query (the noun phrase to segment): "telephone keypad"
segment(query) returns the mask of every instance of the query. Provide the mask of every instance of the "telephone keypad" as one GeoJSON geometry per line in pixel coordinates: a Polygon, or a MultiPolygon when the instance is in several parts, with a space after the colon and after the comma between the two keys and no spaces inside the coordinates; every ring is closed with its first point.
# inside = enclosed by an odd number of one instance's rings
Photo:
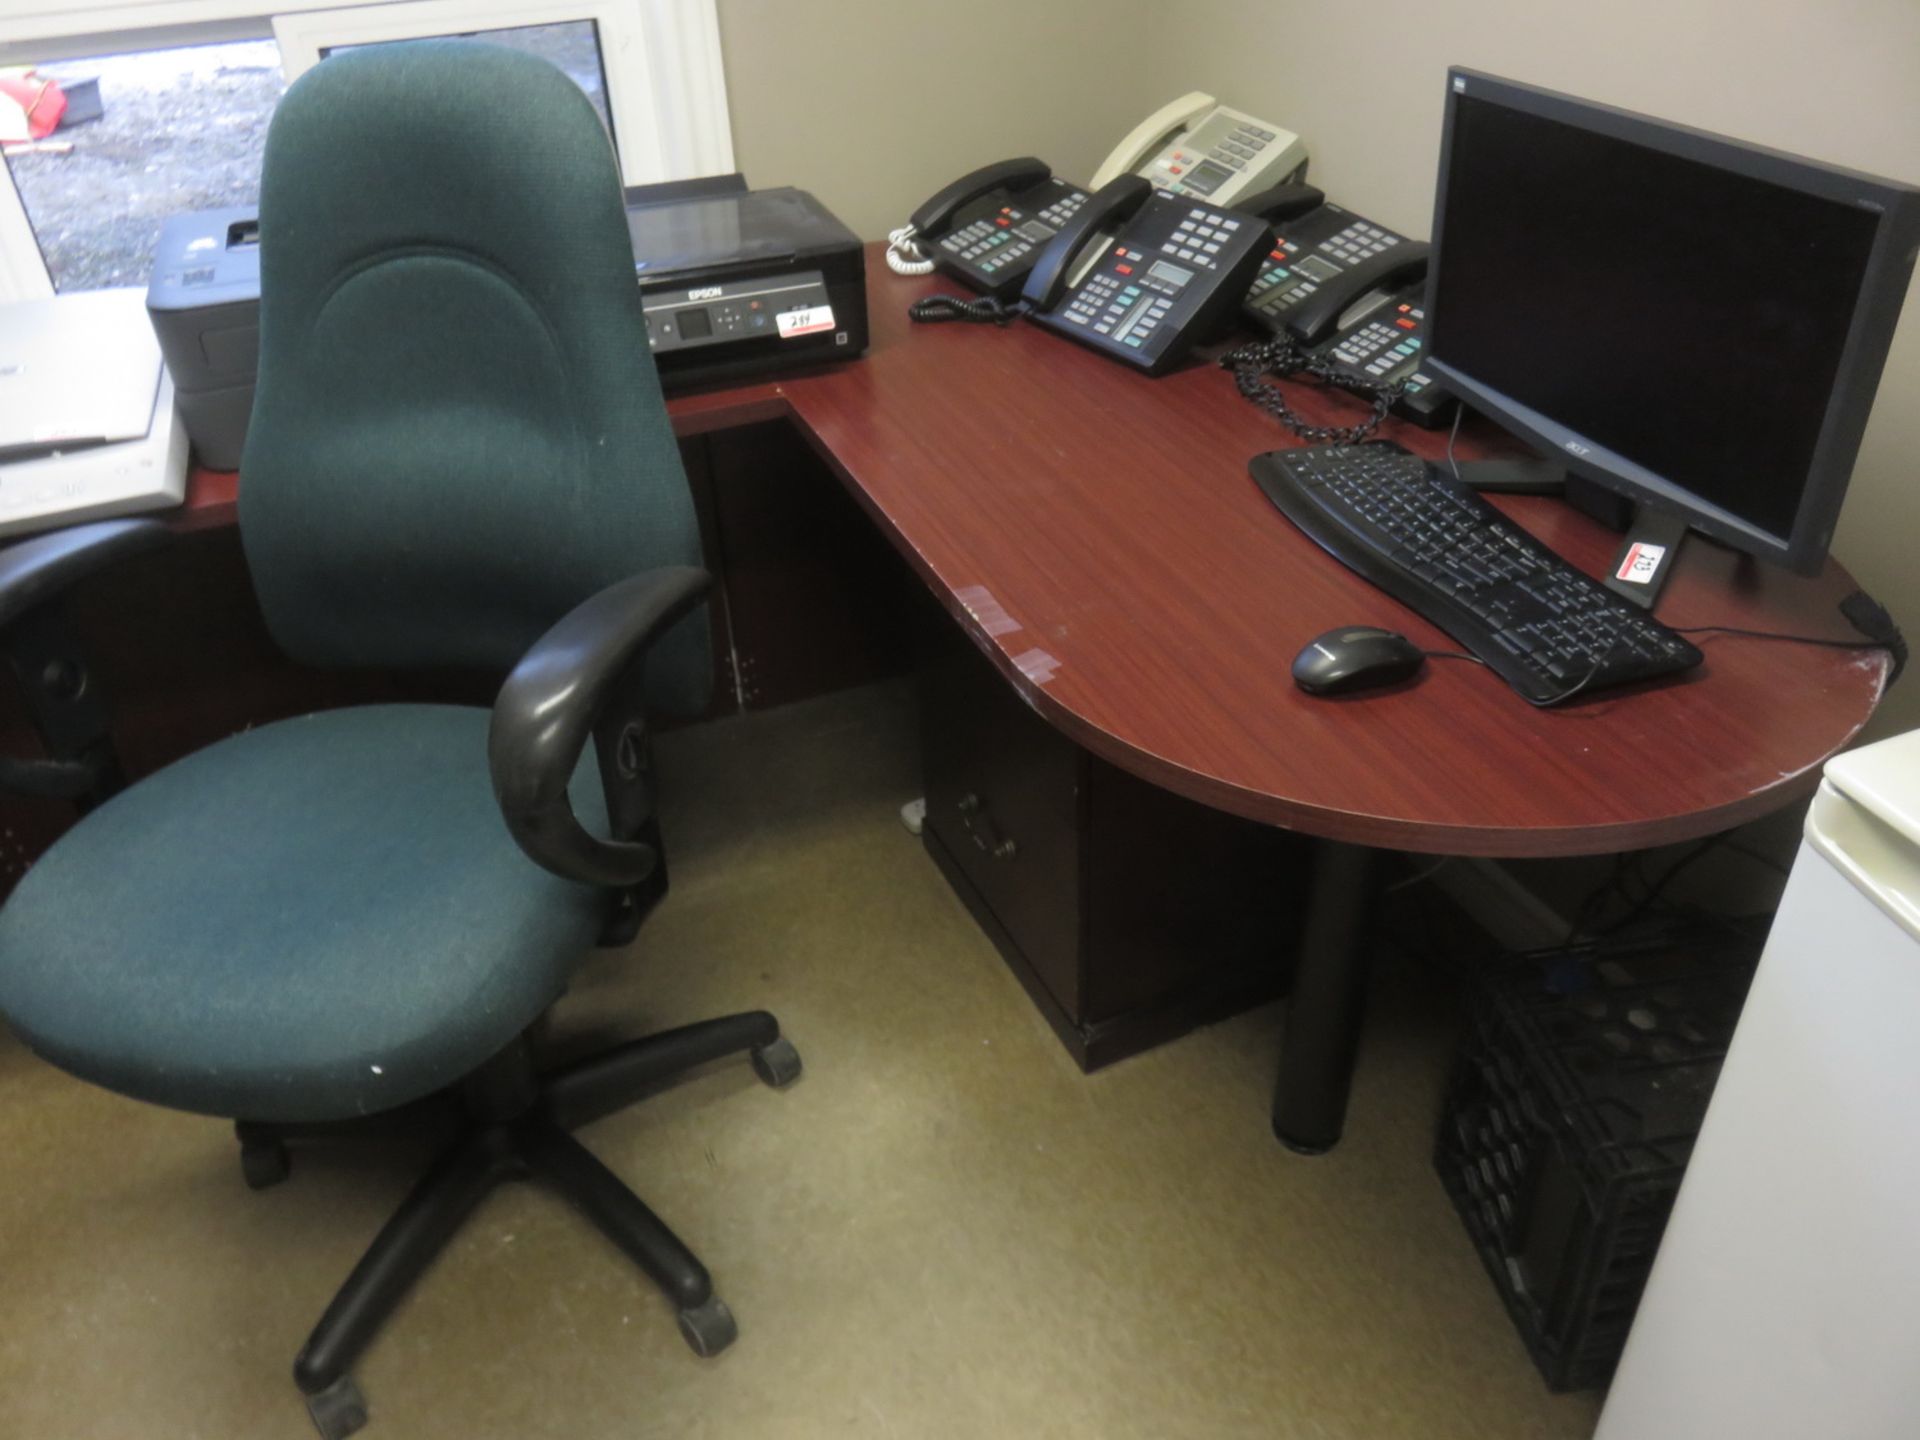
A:
{"type": "MultiPolygon", "coordinates": [[[[1344,227],[1319,239],[1299,240],[1301,226],[1295,225],[1295,238],[1281,238],[1262,263],[1261,270],[1247,296],[1246,308],[1273,325],[1318,290],[1321,281],[1404,242],[1402,236],[1354,216],[1344,227]]],[[[1318,218],[1324,211],[1307,216],[1307,223],[1318,218]]]]}
{"type": "Polygon", "coordinates": [[[1210,211],[1196,208],[1188,211],[1187,216],[1179,222],[1171,240],[1160,247],[1162,251],[1184,261],[1213,269],[1217,263],[1213,258],[1220,253],[1221,247],[1240,226],[1241,221],[1210,211]]]}
{"type": "Polygon", "coordinates": [[[1401,302],[1383,319],[1372,320],[1342,339],[1330,352],[1332,358],[1354,369],[1376,383],[1391,383],[1404,376],[1405,393],[1414,396],[1432,384],[1431,377],[1418,369],[1422,358],[1424,308],[1411,302],[1401,302]]]}
{"type": "Polygon", "coordinates": [[[973,211],[974,217],[934,243],[943,265],[970,282],[994,292],[1017,286],[1043,247],[1088,199],[1087,193],[1055,178],[1035,190],[1014,196],[1000,190],[983,211],[973,211]],[[1035,205],[1042,198],[1048,203],[1035,205]]]}
{"type": "Polygon", "coordinates": [[[1253,219],[1162,193],[1151,198],[1097,263],[1080,280],[1056,310],[1035,312],[1030,318],[1155,374],[1182,358],[1189,343],[1234,304],[1271,232],[1253,219]]]}

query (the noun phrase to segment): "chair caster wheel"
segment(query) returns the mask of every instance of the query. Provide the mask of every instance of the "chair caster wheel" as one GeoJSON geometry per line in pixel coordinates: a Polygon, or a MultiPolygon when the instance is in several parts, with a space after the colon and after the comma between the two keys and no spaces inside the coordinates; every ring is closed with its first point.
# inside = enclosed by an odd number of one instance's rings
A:
{"type": "Polygon", "coordinates": [[[284,1142],[274,1140],[242,1144],[241,1155],[243,1176],[249,1188],[260,1191],[286,1181],[290,1173],[290,1155],[284,1142]]]}
{"type": "Polygon", "coordinates": [[[365,1427],[368,1422],[367,1406],[363,1396],[351,1376],[343,1376],[324,1389],[304,1396],[312,1420],[324,1440],[341,1440],[365,1427]]]}
{"type": "Polygon", "coordinates": [[[797,1050],[784,1036],[750,1052],[750,1060],[757,1077],[772,1088],[783,1088],[799,1077],[802,1068],[801,1059],[797,1050]]]}
{"type": "Polygon", "coordinates": [[[677,1317],[682,1336],[697,1355],[707,1358],[716,1355],[733,1343],[738,1333],[737,1324],[730,1310],[718,1296],[711,1296],[703,1304],[678,1311],[677,1317]]]}

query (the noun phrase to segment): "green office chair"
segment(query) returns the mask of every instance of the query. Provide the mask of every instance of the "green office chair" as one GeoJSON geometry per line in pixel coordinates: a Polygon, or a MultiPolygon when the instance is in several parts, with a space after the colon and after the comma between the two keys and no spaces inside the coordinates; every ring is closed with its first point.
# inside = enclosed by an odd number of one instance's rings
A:
{"type": "MultiPolygon", "coordinates": [[[[295,1376],[324,1435],[348,1434],[366,1419],[348,1368],[382,1321],[483,1195],[503,1179],[536,1176],[574,1202],[666,1292],[695,1351],[712,1355],[736,1328],[698,1259],[569,1132],[691,1066],[745,1049],[769,1085],[794,1079],[799,1056],[762,1011],[694,1025],[541,1074],[526,1039],[595,939],[623,938],[662,877],[649,800],[647,706],[698,711],[711,683],[696,521],[649,352],[613,154],[589,103],[559,71],[522,53],[456,42],[377,48],[328,59],[290,88],[271,126],[263,178],[261,364],[239,499],[242,543],[269,628],[289,654],[312,665],[510,669],[493,709],[380,704],[272,723],[220,742],[136,783],[87,814],[28,874],[0,915],[0,1012],[34,1051],[78,1076],[140,1100],[238,1120],[247,1180],[259,1187],[286,1176],[286,1138],[457,1101],[464,1126],[350,1275],[296,1360],[295,1376]]],[[[118,522],[11,557],[0,619],[48,598],[98,555],[125,554],[164,532],[153,522],[118,522]]]]}

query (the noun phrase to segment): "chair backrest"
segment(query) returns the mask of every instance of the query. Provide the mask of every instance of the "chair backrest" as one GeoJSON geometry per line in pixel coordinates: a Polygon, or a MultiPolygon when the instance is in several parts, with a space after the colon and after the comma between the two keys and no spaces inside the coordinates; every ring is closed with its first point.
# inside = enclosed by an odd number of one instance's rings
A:
{"type": "MultiPolygon", "coordinates": [[[[656,565],[701,563],[695,512],[649,350],[614,155],[590,103],[573,82],[544,60],[495,46],[453,40],[374,47],[327,58],[289,88],[268,131],[261,196],[261,360],[238,495],[242,543],[272,635],[295,658],[318,665],[509,667],[569,607],[616,580],[656,565]]],[[[657,645],[647,673],[650,700],[683,711],[704,706],[711,667],[704,611],[657,645]]]]}

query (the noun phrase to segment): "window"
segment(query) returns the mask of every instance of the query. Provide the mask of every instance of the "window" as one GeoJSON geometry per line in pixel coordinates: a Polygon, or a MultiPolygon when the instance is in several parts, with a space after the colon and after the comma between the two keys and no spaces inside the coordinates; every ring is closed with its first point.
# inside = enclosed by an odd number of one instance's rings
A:
{"type": "Polygon", "coordinates": [[[726,172],[733,162],[713,0],[393,0],[344,8],[318,0],[280,0],[273,14],[254,11],[263,0],[125,0],[109,7],[96,0],[12,0],[0,25],[0,64],[34,64],[40,74],[82,92],[87,79],[97,80],[100,117],[67,126],[0,163],[0,300],[110,285],[145,284],[159,228],[170,215],[254,201],[267,120],[286,84],[334,50],[447,35],[472,35],[542,54],[579,82],[613,134],[627,185],[726,172]],[[131,16],[157,23],[147,30],[125,30],[131,16]]]}
{"type": "Polygon", "coordinates": [[[60,128],[47,140],[7,156],[6,163],[55,291],[145,285],[161,224],[177,213],[254,203],[267,123],[285,85],[275,44],[262,40],[153,50],[42,65],[37,71],[76,98],[88,95],[87,81],[97,87],[99,117],[60,128]]]}
{"type": "MultiPolygon", "coordinates": [[[[601,43],[597,25],[591,19],[463,32],[464,36],[523,51],[545,59],[563,71],[584,92],[611,137],[613,129],[601,43]]],[[[373,42],[329,44],[319,52],[322,59],[373,44],[403,44],[420,43],[416,38],[373,42]]]]}

